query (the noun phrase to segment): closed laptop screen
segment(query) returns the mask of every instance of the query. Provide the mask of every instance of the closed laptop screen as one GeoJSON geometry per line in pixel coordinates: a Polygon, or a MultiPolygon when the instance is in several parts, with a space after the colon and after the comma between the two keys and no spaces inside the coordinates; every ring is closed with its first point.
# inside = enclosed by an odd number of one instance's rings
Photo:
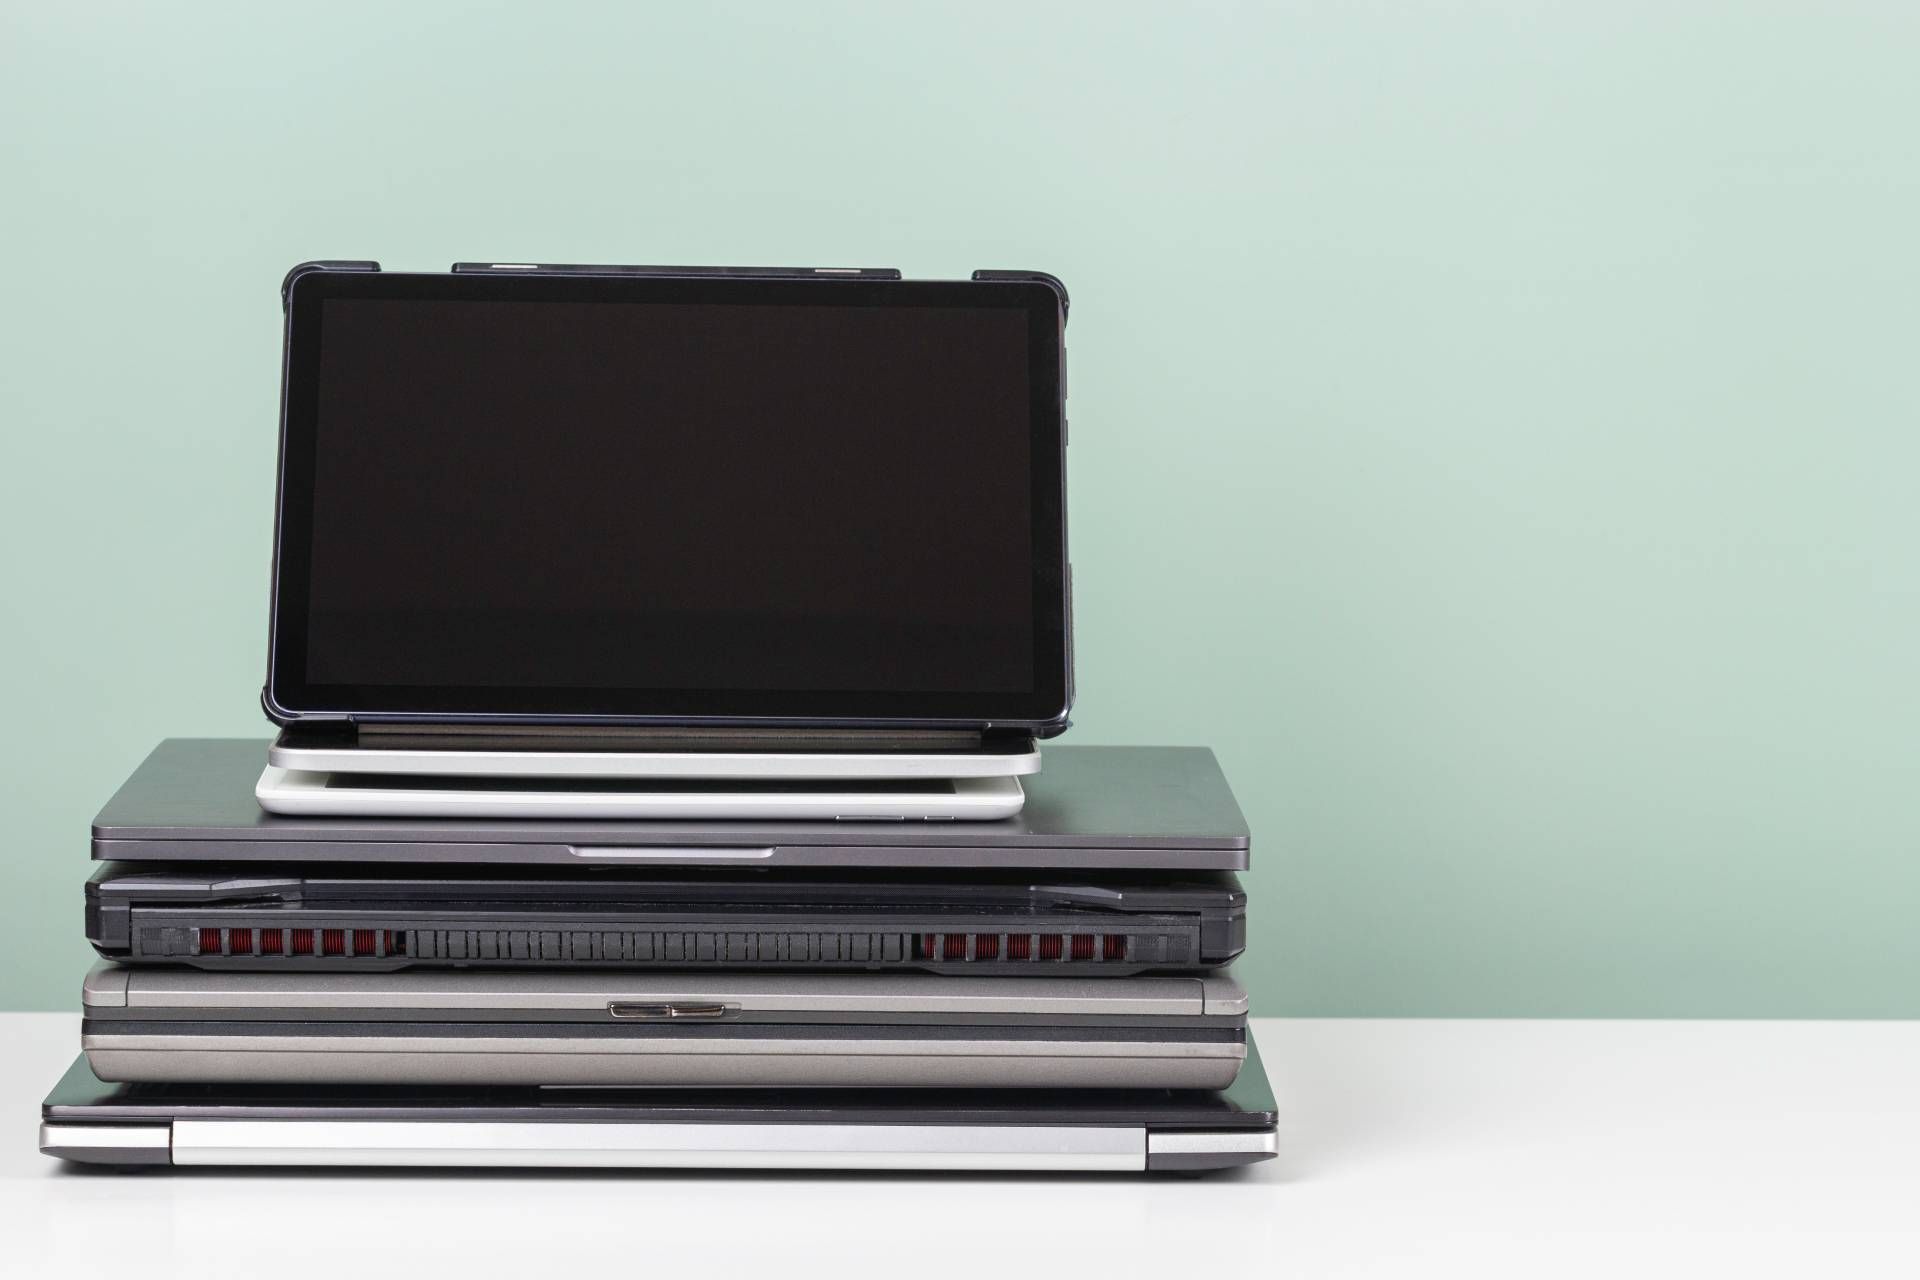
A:
{"type": "Polygon", "coordinates": [[[1019,308],[326,298],[314,387],[304,677],[309,686],[1021,693],[1035,689],[1034,531],[1028,314],[1019,308]]]}

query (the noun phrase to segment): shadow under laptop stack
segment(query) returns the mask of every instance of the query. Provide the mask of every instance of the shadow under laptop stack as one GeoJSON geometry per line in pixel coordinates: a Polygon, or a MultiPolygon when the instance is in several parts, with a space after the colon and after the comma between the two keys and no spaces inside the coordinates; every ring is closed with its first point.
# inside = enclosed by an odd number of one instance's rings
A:
{"type": "Polygon", "coordinates": [[[565,1164],[1194,1170],[1243,1164],[1273,1154],[1272,1102],[1245,1032],[1246,998],[1226,967],[1245,945],[1245,899],[1233,874],[1249,856],[1245,822],[1211,753],[1199,748],[1049,747],[1017,816],[992,822],[636,821],[281,816],[260,811],[252,792],[263,758],[257,740],[167,740],[98,815],[87,933],[105,958],[85,981],[84,1055],[48,1102],[43,1146],[54,1154],[105,1163],[565,1164]]]}

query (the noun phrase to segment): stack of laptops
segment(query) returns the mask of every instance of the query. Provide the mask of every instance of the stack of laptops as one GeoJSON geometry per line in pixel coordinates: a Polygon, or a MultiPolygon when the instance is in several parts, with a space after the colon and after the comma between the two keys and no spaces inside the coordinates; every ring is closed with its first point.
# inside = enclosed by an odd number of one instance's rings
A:
{"type": "Polygon", "coordinates": [[[1245,824],[1211,753],[1199,748],[1054,747],[1016,819],[954,825],[309,818],[264,814],[250,795],[262,751],[256,740],[168,740],[147,759],[98,817],[87,901],[88,936],[106,958],[85,981],[84,1057],[48,1100],[43,1146],[68,1159],[185,1164],[559,1164],[1196,1170],[1244,1163],[1273,1153],[1273,1104],[1245,1031],[1246,997],[1225,968],[1244,947],[1246,902],[1233,874],[1249,853],[1245,824]]]}
{"type": "Polygon", "coordinates": [[[1274,1153],[1273,1103],[1246,1031],[1247,998],[1228,968],[1245,944],[1246,823],[1206,749],[1045,746],[1066,724],[1072,674],[1064,522],[1064,290],[1042,275],[979,272],[969,282],[907,283],[894,274],[471,265],[447,275],[395,276],[362,264],[308,265],[287,280],[287,364],[267,707],[277,741],[168,739],[137,769],[96,819],[85,922],[102,962],[85,978],[81,1058],[44,1104],[43,1150],[103,1164],[355,1164],[1200,1170],[1250,1163],[1274,1153]]]}

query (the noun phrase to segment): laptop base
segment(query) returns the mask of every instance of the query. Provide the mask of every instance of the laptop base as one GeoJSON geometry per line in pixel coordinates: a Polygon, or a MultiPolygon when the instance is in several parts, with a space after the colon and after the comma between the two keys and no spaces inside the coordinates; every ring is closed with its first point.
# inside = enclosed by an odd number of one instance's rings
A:
{"type": "Polygon", "coordinates": [[[872,1090],[864,1092],[514,1088],[445,1089],[103,1084],[79,1058],[43,1104],[42,1152],[68,1162],[118,1169],[194,1167],[384,1167],[1026,1171],[1195,1173],[1259,1163],[1278,1153],[1274,1103],[1257,1052],[1250,1044],[1246,1070],[1224,1091],[872,1090]]]}

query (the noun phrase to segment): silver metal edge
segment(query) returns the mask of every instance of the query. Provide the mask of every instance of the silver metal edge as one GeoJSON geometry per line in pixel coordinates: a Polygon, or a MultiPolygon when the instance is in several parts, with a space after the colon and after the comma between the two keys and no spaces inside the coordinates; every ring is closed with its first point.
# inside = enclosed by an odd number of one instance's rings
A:
{"type": "Polygon", "coordinates": [[[1203,1011],[1209,1015],[1244,1016],[1251,1010],[1249,996],[1229,968],[1201,979],[1203,1011]]]}
{"type": "Polygon", "coordinates": [[[1195,1153],[1204,1154],[1229,1153],[1251,1153],[1265,1156],[1278,1155],[1278,1132],[1271,1130],[1256,1131],[1233,1130],[1229,1131],[1190,1131],[1150,1132],[1147,1141],[1148,1155],[1195,1153]]]}
{"type": "Polygon", "coordinates": [[[182,1119],[173,1124],[174,1163],[181,1165],[284,1165],[584,1167],[1143,1171],[1147,1162],[1147,1134],[1139,1126],[739,1125],[528,1122],[234,1121],[182,1119]]]}
{"type": "Polygon", "coordinates": [[[97,961],[89,970],[83,981],[82,1000],[83,1008],[127,1008],[131,970],[103,961],[97,961]]]}
{"type": "Polygon", "coordinates": [[[565,1011],[604,1016],[609,1002],[733,1004],[754,1012],[828,1012],[869,1015],[998,1014],[1139,1016],[1211,1014],[1213,1000],[1238,1001],[1243,1013],[1247,995],[1232,979],[964,976],[906,973],[881,974],[777,975],[738,972],[637,974],[566,972],[417,971],[397,973],[322,973],[133,969],[101,964],[87,978],[87,1006],[130,1009],[369,1010],[458,1009],[565,1011]]]}
{"type": "Polygon", "coordinates": [[[39,1147],[43,1154],[71,1162],[134,1165],[167,1164],[171,1162],[171,1132],[168,1123],[150,1124],[93,1125],[51,1121],[42,1123],[39,1133],[39,1147]]]}
{"type": "Polygon", "coordinates": [[[728,1041],[729,1052],[663,1039],[635,1052],[620,1042],[535,1041],[450,1043],[341,1037],[190,1041],[179,1038],[84,1034],[82,1048],[100,1080],[123,1082],[320,1084],[551,1085],[818,1087],[1226,1088],[1240,1071],[1246,1052],[1243,1044],[1079,1044],[1067,1050],[1003,1044],[943,1042],[936,1051],[907,1042],[843,1042],[831,1053],[807,1042],[728,1041]]]}

